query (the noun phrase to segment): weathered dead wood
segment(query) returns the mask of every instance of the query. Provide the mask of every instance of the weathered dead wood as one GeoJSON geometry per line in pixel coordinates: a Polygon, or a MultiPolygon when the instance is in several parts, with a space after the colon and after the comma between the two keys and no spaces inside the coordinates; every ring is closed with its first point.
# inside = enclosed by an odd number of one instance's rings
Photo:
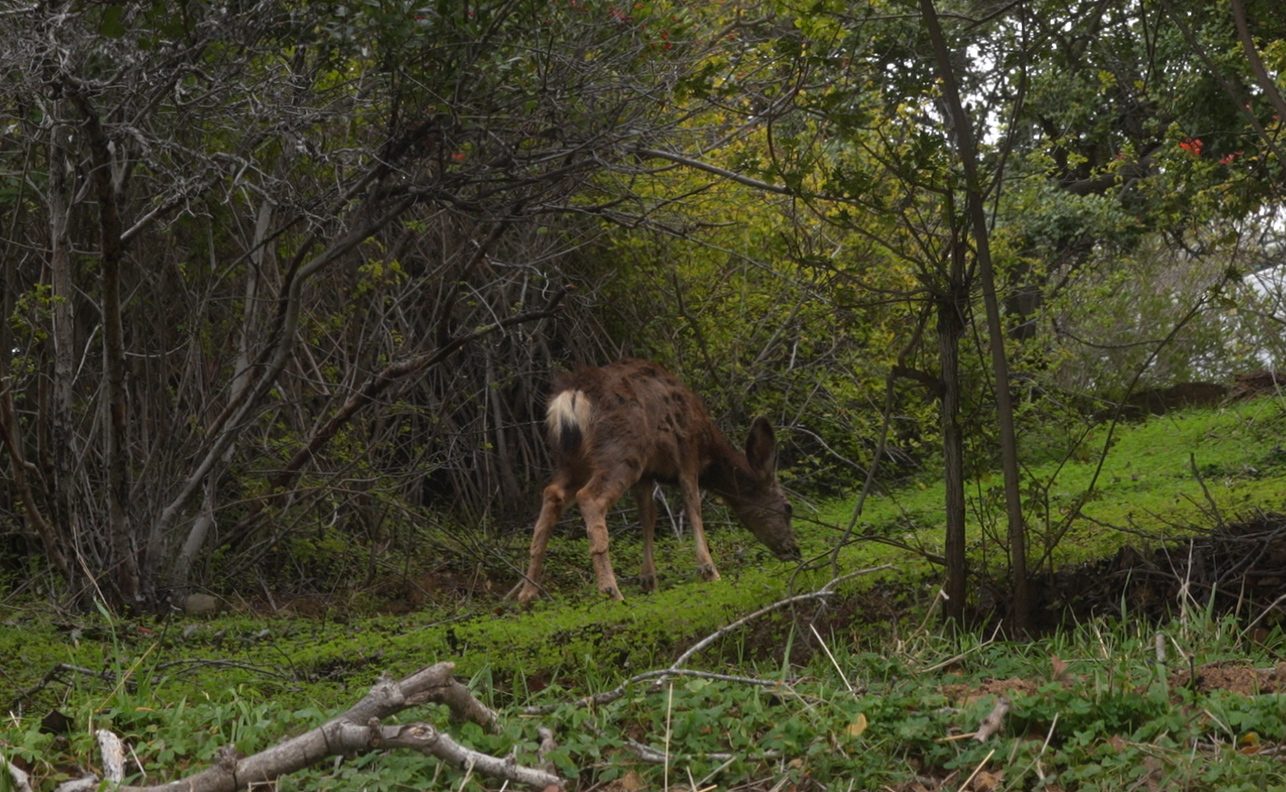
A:
{"type": "Polygon", "coordinates": [[[519,765],[511,758],[494,757],[463,746],[429,723],[383,725],[380,720],[410,707],[434,702],[446,705],[454,721],[469,721],[494,731],[498,716],[452,677],[453,664],[445,661],[423,669],[400,681],[381,679],[368,694],[347,711],[320,726],[249,757],[239,758],[231,748],[225,748],[214,765],[186,778],[154,786],[119,786],[121,792],[232,792],[268,782],[314,764],[327,757],[361,752],[403,748],[417,751],[488,776],[541,789],[564,786],[563,780],[552,773],[519,765]]]}
{"type": "Polygon", "coordinates": [[[123,782],[125,775],[125,747],[123,741],[114,733],[105,729],[100,729],[95,732],[95,736],[100,748],[105,779],[111,786],[119,786],[123,782]]]}
{"type": "Polygon", "coordinates": [[[993,708],[984,719],[972,738],[978,742],[984,742],[996,733],[1003,727],[1004,719],[1009,711],[1011,704],[1009,698],[1000,695],[993,708]]]}
{"type": "Polygon", "coordinates": [[[12,788],[18,792],[32,792],[29,775],[20,768],[10,762],[2,755],[0,755],[0,770],[4,770],[8,772],[12,788]]]}
{"type": "Polygon", "coordinates": [[[238,760],[227,748],[215,765],[193,776],[161,785],[144,787],[120,786],[120,792],[228,792],[271,783],[276,778],[314,764],[327,757],[377,750],[402,749],[415,750],[461,767],[471,767],[474,772],[541,789],[550,786],[562,787],[562,780],[551,773],[518,765],[509,759],[481,753],[461,745],[445,733],[426,723],[383,725],[375,717],[365,724],[346,720],[336,720],[250,757],[238,760]]]}

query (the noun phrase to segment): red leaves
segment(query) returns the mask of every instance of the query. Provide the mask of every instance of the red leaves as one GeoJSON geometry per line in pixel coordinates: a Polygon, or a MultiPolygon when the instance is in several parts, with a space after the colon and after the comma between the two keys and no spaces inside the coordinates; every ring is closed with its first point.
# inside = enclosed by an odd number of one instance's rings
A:
{"type": "MultiPolygon", "coordinates": [[[[1192,157],[1197,158],[1201,157],[1204,149],[1204,144],[1202,139],[1198,137],[1187,137],[1178,142],[1178,147],[1192,157]]],[[[1235,151],[1229,152],[1219,157],[1218,161],[1220,165],[1229,166],[1244,155],[1244,151],[1239,149],[1235,151]]]]}

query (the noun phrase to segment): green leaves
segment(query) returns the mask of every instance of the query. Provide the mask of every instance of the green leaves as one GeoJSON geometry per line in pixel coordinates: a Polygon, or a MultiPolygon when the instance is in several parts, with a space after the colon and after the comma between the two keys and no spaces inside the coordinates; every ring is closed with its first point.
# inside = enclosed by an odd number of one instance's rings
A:
{"type": "Polygon", "coordinates": [[[118,38],[124,35],[126,31],[124,17],[126,5],[122,4],[112,3],[102,6],[102,11],[98,25],[99,34],[109,38],[118,38]]]}

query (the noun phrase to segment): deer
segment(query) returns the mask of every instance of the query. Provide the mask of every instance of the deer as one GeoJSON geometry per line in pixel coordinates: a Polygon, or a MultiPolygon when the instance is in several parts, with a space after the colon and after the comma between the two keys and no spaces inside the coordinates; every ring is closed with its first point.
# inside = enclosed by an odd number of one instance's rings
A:
{"type": "Polygon", "coordinates": [[[701,512],[701,490],[705,488],[725,501],[739,522],[783,561],[801,558],[791,522],[792,509],[776,478],[776,441],[772,425],[761,416],[754,420],[743,452],[735,448],[713,422],[700,397],[657,363],[627,358],[604,366],[581,368],[557,377],[547,407],[546,422],[556,470],[542,492],[541,508],[533,530],[527,574],[515,589],[519,603],[525,605],[538,596],[547,547],[554,526],[573,499],[585,523],[597,590],[614,600],[623,600],[610,559],[606,519],[610,509],[629,489],[637,502],[644,543],[640,583],[645,592],[657,588],[653,549],[657,510],[653,494],[656,483],[678,484],[696,548],[697,571],[708,582],[720,578],[707,544],[701,512]]]}

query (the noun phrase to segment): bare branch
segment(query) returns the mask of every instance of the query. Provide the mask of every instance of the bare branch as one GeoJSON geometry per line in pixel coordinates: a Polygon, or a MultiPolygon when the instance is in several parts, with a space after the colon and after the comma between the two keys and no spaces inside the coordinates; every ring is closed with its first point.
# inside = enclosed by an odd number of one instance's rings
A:
{"type": "Polygon", "coordinates": [[[681,654],[670,666],[668,670],[673,671],[679,669],[695,654],[734,630],[768,613],[803,602],[826,598],[834,595],[836,586],[843,582],[856,577],[870,574],[892,568],[891,563],[859,570],[835,577],[815,591],[786,598],[768,605],[742,617],[717,630],[699,641],[681,654]]]}
{"type": "Polygon", "coordinates": [[[978,742],[985,742],[1003,727],[1005,717],[1011,708],[1010,700],[1005,696],[999,696],[993,708],[984,719],[973,735],[973,739],[978,742]]]}
{"type": "MultiPolygon", "coordinates": [[[[407,708],[428,703],[445,703],[455,720],[474,722],[494,731],[497,716],[451,676],[454,666],[446,661],[426,668],[398,682],[380,681],[352,708],[321,726],[248,757],[239,759],[231,748],[225,748],[215,765],[186,778],[158,785],[114,787],[125,792],[230,792],[272,782],[281,776],[314,764],[327,757],[376,750],[402,748],[415,750],[447,762],[499,779],[539,789],[564,786],[562,778],[543,770],[521,766],[509,758],[496,757],[467,748],[427,722],[384,726],[380,720],[407,708]]],[[[119,753],[121,741],[109,733],[99,733],[106,754],[110,748],[119,753]]],[[[113,769],[124,762],[108,763],[113,769]]]]}

